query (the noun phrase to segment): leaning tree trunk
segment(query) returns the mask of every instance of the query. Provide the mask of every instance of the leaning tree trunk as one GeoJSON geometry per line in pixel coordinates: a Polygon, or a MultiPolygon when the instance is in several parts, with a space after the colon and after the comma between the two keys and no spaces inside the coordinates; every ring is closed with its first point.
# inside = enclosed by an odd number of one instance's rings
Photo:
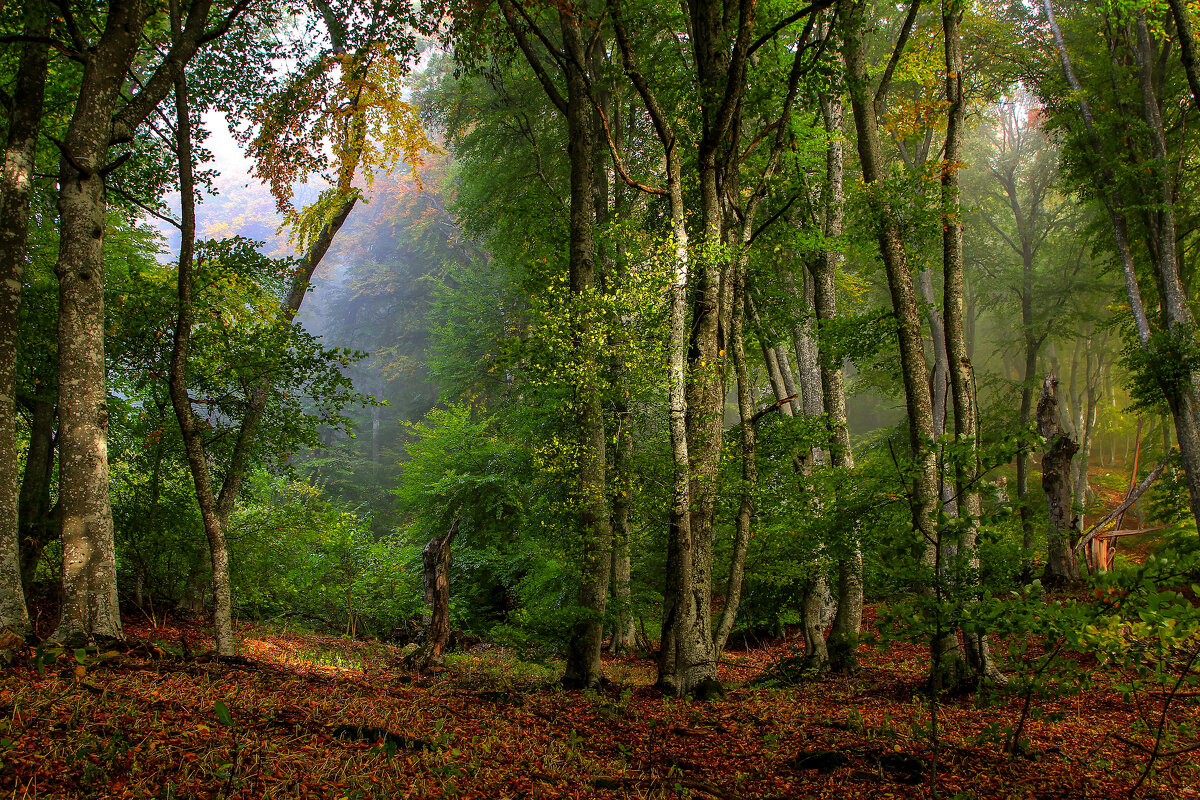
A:
{"type": "Polygon", "coordinates": [[[1078,448],[1077,443],[1060,427],[1055,375],[1051,371],[1044,380],[1037,410],[1038,433],[1048,442],[1042,461],[1042,484],[1047,498],[1049,522],[1047,545],[1047,562],[1043,579],[1050,585],[1060,585],[1078,582],[1080,578],[1078,564],[1072,553],[1073,518],[1072,507],[1071,461],[1078,448]]]}
{"type": "MultiPolygon", "coordinates": [[[[906,403],[912,461],[911,482],[908,487],[913,528],[922,552],[922,562],[930,579],[921,591],[935,601],[941,593],[941,535],[935,518],[939,501],[937,455],[932,445],[935,430],[926,367],[919,308],[900,222],[881,192],[871,193],[876,238],[884,264],[891,297],[906,403]]],[[[840,0],[836,9],[842,26],[843,50],[863,178],[869,189],[880,186],[886,176],[872,92],[869,88],[867,53],[864,38],[866,3],[862,0],[840,0]]],[[[938,619],[935,624],[930,647],[930,679],[935,690],[960,682],[963,666],[954,631],[938,619]]]]}
{"type": "Polygon", "coordinates": [[[412,656],[410,662],[414,668],[422,672],[442,665],[450,634],[449,611],[449,572],[451,564],[451,544],[459,530],[461,518],[455,518],[446,534],[432,538],[424,548],[422,554],[424,581],[424,594],[429,620],[425,632],[425,640],[418,651],[412,656]]]}
{"type": "Polygon", "coordinates": [[[22,49],[9,116],[9,128],[0,181],[0,624],[22,634],[32,631],[23,591],[20,567],[18,469],[15,405],[16,351],[32,182],[37,142],[41,119],[48,60],[49,9],[44,0],[25,0],[23,5],[24,33],[29,39],[22,49]]]}
{"type": "MultiPolygon", "coordinates": [[[[225,534],[226,526],[220,514],[201,434],[197,427],[188,391],[186,370],[193,316],[192,289],[196,222],[195,213],[192,129],[186,78],[182,72],[176,79],[176,141],[181,197],[181,239],[178,264],[177,313],[168,385],[173,406],[180,429],[209,548],[213,598],[212,618],[217,656],[235,656],[236,648],[232,625],[232,600],[229,567],[229,552],[225,534]]],[[[178,37],[180,32],[178,15],[172,13],[173,34],[178,37]]]]}

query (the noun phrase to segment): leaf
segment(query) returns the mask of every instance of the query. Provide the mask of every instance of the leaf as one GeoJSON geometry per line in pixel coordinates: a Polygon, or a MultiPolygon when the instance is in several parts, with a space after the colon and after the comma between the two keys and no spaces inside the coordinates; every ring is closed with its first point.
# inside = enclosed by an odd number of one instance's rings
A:
{"type": "Polygon", "coordinates": [[[229,708],[222,701],[218,700],[214,704],[214,710],[217,720],[222,724],[228,727],[233,727],[233,720],[229,708]]]}

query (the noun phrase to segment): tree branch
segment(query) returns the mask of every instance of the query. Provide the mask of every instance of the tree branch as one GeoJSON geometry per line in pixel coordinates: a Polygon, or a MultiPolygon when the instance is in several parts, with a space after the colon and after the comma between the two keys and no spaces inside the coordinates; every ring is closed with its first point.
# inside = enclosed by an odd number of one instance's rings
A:
{"type": "Polygon", "coordinates": [[[818,11],[823,10],[833,5],[836,0],[817,0],[807,6],[775,23],[771,28],[748,47],[746,54],[747,58],[769,41],[781,31],[801,19],[818,11]]]}
{"type": "Polygon", "coordinates": [[[911,0],[910,6],[899,35],[875,94],[874,103],[874,109],[876,116],[880,116],[893,75],[912,31],[922,0],[911,0]]]}

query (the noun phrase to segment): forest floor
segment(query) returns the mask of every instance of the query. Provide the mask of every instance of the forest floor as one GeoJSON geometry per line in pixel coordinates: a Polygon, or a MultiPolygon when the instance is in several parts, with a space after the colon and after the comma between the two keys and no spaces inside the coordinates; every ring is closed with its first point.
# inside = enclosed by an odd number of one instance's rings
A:
{"type": "MultiPolygon", "coordinates": [[[[1020,756],[1004,753],[1005,734],[1020,717],[1023,697],[1013,690],[939,704],[937,743],[930,737],[930,704],[921,687],[926,657],[920,646],[863,647],[858,675],[782,687],[757,686],[752,680],[794,653],[796,642],[776,641],[729,654],[720,667],[730,696],[710,704],[665,698],[653,689],[653,663],[645,657],[605,658],[610,685],[598,691],[565,691],[556,682],[562,667],[519,661],[511,652],[486,645],[452,657],[445,670],[433,676],[416,676],[397,668],[397,647],[269,625],[238,624],[244,655],[233,664],[204,657],[212,642],[198,626],[128,621],[129,650],[118,654],[30,654],[0,674],[0,796],[16,798],[549,798],[553,797],[836,798],[1119,798],[1127,796],[1148,760],[1130,741],[1152,746],[1162,696],[1122,697],[1104,674],[1088,694],[1034,698],[1020,756]]],[[[1162,761],[1137,796],[1200,800],[1200,750],[1162,761]]],[[[1174,699],[1172,718],[1179,722],[1200,720],[1200,700],[1194,694],[1174,699]]]]}

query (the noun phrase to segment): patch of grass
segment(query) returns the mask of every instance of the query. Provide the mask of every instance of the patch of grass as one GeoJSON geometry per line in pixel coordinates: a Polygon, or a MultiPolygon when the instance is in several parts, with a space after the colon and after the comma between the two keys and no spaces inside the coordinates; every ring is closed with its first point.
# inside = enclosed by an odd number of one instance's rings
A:
{"type": "Polygon", "coordinates": [[[363,670],[364,660],[361,655],[343,650],[315,645],[311,645],[301,650],[296,654],[295,658],[313,665],[331,667],[344,670],[363,670]]]}

